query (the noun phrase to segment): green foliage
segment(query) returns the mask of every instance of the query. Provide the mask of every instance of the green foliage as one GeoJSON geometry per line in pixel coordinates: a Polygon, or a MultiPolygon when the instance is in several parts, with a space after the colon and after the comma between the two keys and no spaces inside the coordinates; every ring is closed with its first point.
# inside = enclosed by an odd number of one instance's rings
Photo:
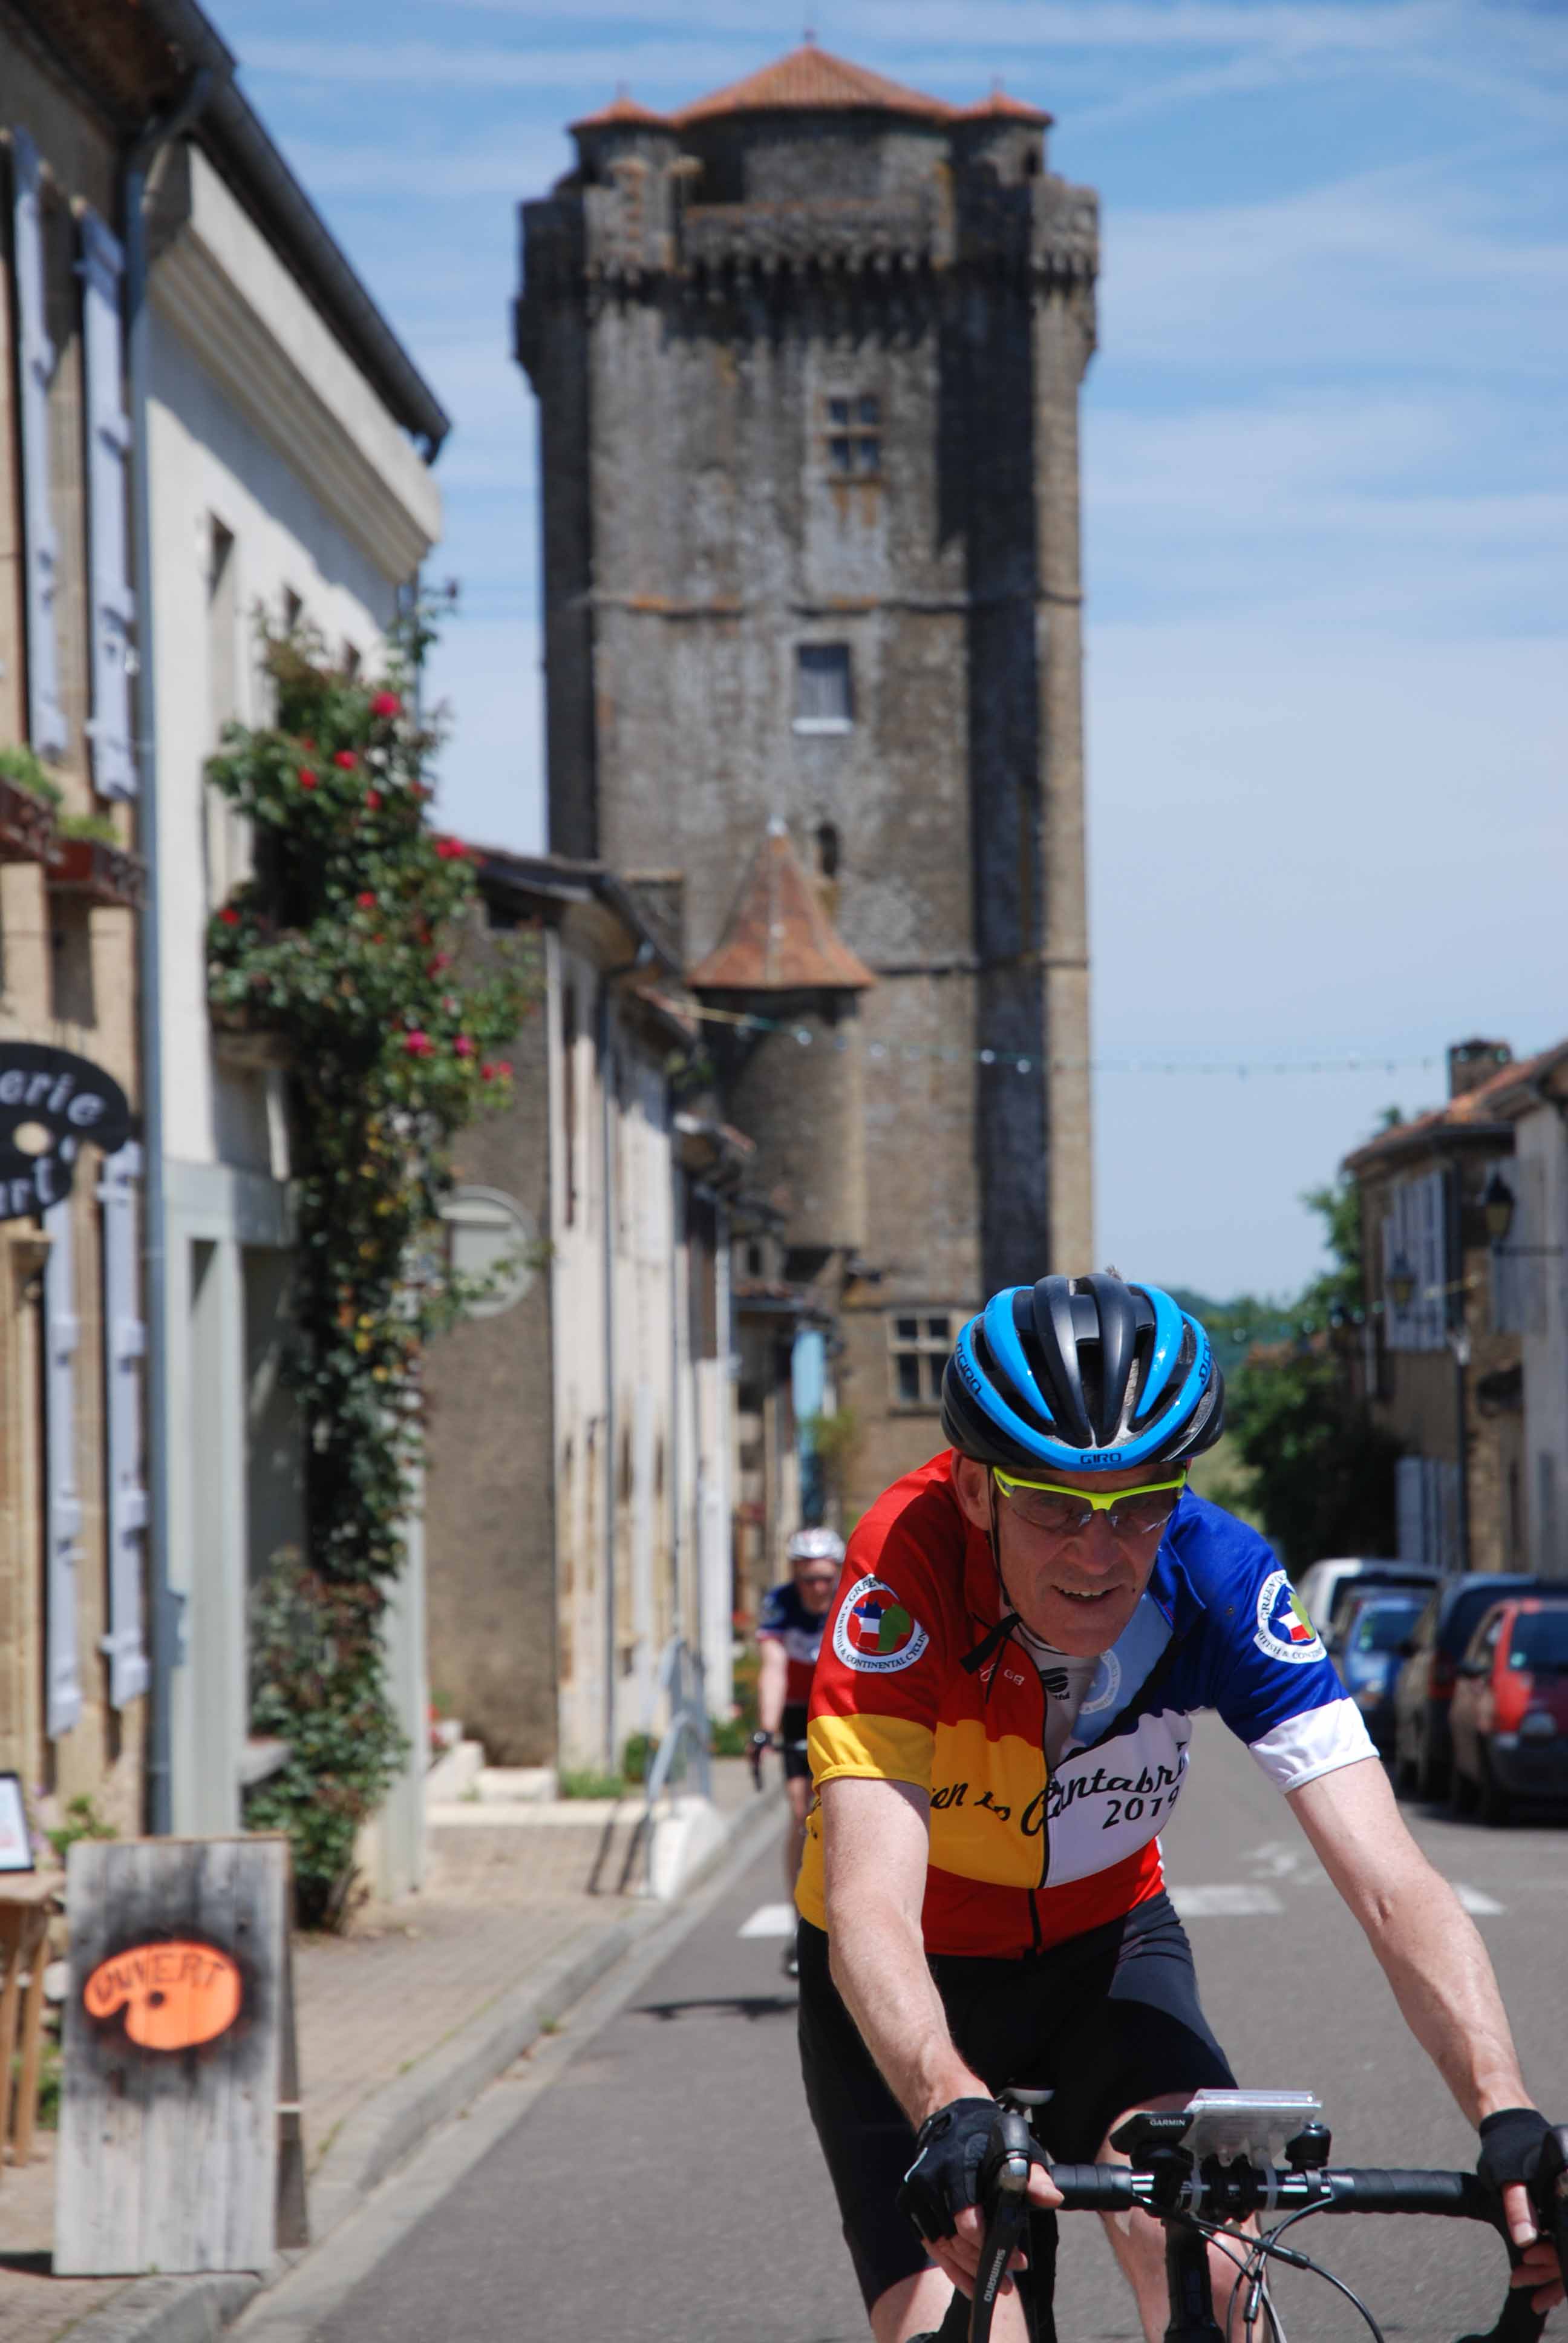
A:
{"type": "Polygon", "coordinates": [[[119,849],[122,841],[112,820],[104,814],[68,814],[61,816],[57,823],[58,833],[65,839],[85,840],[119,849]]]}
{"type": "Polygon", "coordinates": [[[54,808],[58,808],[64,801],[64,793],[35,751],[25,744],[0,746],[0,777],[54,808]]]}
{"type": "Polygon", "coordinates": [[[558,1776],[558,1795],[563,1799],[605,1800],[618,1798],[625,1795],[628,1784],[621,1775],[586,1768],[563,1770],[558,1776]]]}
{"type": "Polygon", "coordinates": [[[1298,1331],[1293,1342],[1255,1349],[1228,1384],[1228,1420],[1236,1450],[1247,1472],[1246,1493],[1269,1535],[1294,1572],[1321,1557],[1392,1553],[1395,1544],[1395,1465],[1401,1446],[1352,1402],[1343,1363],[1335,1347],[1336,1331],[1355,1320],[1362,1305],[1360,1208],[1354,1182],[1343,1181],[1309,1192],[1303,1201],[1323,1219],[1332,1265],[1307,1287],[1292,1309],[1298,1331]]]}
{"type": "Polygon", "coordinates": [[[709,1717],[709,1748],[714,1755],[723,1757],[739,1757],[747,1755],[753,1727],[739,1717],[724,1720],[709,1717]]]}
{"type": "Polygon", "coordinates": [[[256,871],[209,923],[207,985],[217,1021],[279,1036],[288,1057],[297,1228],[287,1373],[304,1415],[307,1555],[282,1558],[256,1597],[252,1730],[289,1743],[290,1760],[246,1799],[248,1825],[290,1834],[300,1916],[309,1925],[331,1924],[346,1906],[357,1831],[380,1803],[406,1753],[384,1686],[380,1629],[388,1590],[404,1563],[403,1531],[421,1450],[420,1356],[429,1334],[452,1322],[463,1300],[434,1240],[454,1134],[486,1107],[508,1101],[510,1068],[503,1056],[535,989],[520,959],[483,981],[463,982],[448,972],[476,890],[468,850],[429,829],[424,765],[434,740],[407,712],[409,669],[424,641],[409,638],[387,683],[377,686],[326,666],[316,641],[299,635],[265,639],[277,721],[259,731],[230,724],[207,779],[255,824],[256,871]]]}
{"type": "Polygon", "coordinates": [[[626,1782],[632,1785],[640,1785],[644,1783],[658,1745],[657,1738],[639,1730],[630,1735],[625,1743],[622,1755],[622,1774],[626,1782]]]}
{"type": "Polygon", "coordinates": [[[741,1755],[749,1736],[759,1726],[759,1685],[760,1671],[760,1654],[752,1644],[735,1657],[732,1674],[732,1690],[736,1722],[743,1735],[741,1755]]]}
{"type": "Polygon", "coordinates": [[[60,1826],[45,1831],[45,1835],[59,1862],[64,1863],[70,1846],[78,1841],[109,1841],[118,1838],[117,1829],[99,1815],[95,1802],[90,1795],[79,1795],[70,1799],[65,1809],[65,1819],[60,1826]]]}

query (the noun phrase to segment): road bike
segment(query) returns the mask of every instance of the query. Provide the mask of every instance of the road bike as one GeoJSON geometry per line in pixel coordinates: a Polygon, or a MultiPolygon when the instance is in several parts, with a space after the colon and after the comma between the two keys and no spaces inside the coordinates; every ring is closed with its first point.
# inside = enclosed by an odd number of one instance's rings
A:
{"type": "MultiPolygon", "coordinates": [[[[1181,2110],[1134,2113],[1112,2134],[1112,2146],[1131,2159],[1128,2166],[1049,2165],[1064,2211],[1121,2212],[1140,2207],[1163,2223],[1170,2313],[1164,2343],[1257,2343],[1260,2319],[1271,2343],[1285,2342],[1267,2287],[1268,2268],[1276,2264],[1314,2273],[1334,2287],[1383,2343],[1377,2319],[1352,2289],[1298,2247],[1282,2243],[1283,2233],[1312,2214],[1419,2214],[1476,2221],[1506,2236],[1499,2197],[1472,2172],[1331,2168],[1332,2138],[1315,2097],[1301,2093],[1204,2091],[1181,2110]],[[1226,2338],[1214,2313],[1208,2258],[1211,2242],[1239,2266],[1226,2338]]],[[[1027,2205],[1030,2164],[1040,2160],[1030,2129],[1031,2112],[1050,2099],[1049,2092],[1004,2090],[980,2177],[985,2240],[971,2306],[959,2295],[934,2343],[989,2343],[995,2305],[1013,2252],[1030,2241],[1031,2269],[1020,2275],[1049,2306],[1055,2230],[1027,2205]]],[[[1548,2135],[1533,2193],[1538,2227],[1551,2240],[1568,2277],[1568,2127],[1548,2135]]],[[[1494,2327],[1463,2343],[1536,2343],[1545,2322],[1523,2289],[1508,2292],[1494,2327]]]]}

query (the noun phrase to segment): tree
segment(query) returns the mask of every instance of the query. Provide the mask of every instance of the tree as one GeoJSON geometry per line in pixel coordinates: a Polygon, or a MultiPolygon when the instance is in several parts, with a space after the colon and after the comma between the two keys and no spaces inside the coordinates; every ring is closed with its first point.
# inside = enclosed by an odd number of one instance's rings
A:
{"type": "Polygon", "coordinates": [[[1302,1200],[1322,1218],[1332,1265],[1304,1290],[1292,1310],[1297,1330],[1292,1340],[1254,1348],[1230,1383],[1228,1415],[1254,1504],[1272,1542],[1293,1572],[1325,1555],[1392,1553],[1395,1543],[1395,1465],[1401,1446],[1354,1402],[1336,1339],[1341,1327],[1354,1322],[1362,1305],[1361,1202],[1353,1182],[1345,1180],[1310,1192],[1302,1200]]]}

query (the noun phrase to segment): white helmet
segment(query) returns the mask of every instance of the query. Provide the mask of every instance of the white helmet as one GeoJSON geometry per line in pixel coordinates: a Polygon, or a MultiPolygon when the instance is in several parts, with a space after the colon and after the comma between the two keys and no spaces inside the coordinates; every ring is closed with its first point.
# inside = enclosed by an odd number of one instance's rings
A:
{"type": "Polygon", "coordinates": [[[789,1563],[827,1561],[836,1564],[842,1563],[845,1554],[844,1543],[834,1531],[825,1526],[802,1527],[789,1538],[786,1550],[786,1557],[789,1563]]]}

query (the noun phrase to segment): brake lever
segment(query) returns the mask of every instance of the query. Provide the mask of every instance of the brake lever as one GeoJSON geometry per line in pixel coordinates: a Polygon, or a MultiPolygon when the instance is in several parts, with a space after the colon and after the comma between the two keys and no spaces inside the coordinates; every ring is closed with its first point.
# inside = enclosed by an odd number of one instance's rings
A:
{"type": "Polygon", "coordinates": [[[969,2343],[989,2343],[996,2300],[1012,2257],[1028,2226],[1028,2180],[1035,2155],[1035,2145],[1027,2115],[1004,2105],[994,2122],[979,2176],[978,2200],[986,2214],[986,2228],[972,2298],[969,2343]]]}

